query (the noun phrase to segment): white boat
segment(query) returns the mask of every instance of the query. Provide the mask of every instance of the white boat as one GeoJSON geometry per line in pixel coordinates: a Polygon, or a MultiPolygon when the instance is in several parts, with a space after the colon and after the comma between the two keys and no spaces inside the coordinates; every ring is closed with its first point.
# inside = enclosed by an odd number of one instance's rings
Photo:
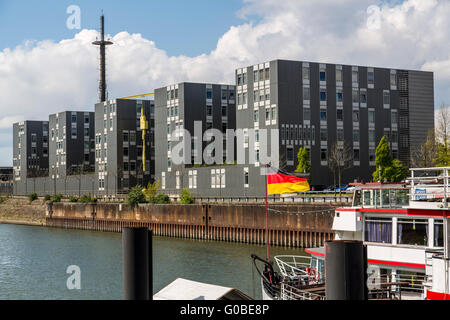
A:
{"type": "MultiPolygon", "coordinates": [[[[450,285],[449,270],[449,246],[448,226],[450,189],[449,178],[449,166],[439,168],[424,168],[410,169],[412,175],[403,183],[358,183],[350,184],[355,188],[352,207],[336,208],[332,228],[335,233],[335,240],[360,240],[367,246],[369,298],[398,299],[450,299],[449,289],[450,285]]],[[[275,256],[281,277],[276,286],[269,286],[270,279],[262,277],[263,297],[275,299],[318,299],[322,297],[305,295],[308,292],[317,293],[304,286],[295,291],[291,285],[295,282],[293,275],[289,279],[289,265],[295,266],[295,259],[280,266],[275,256]],[[294,293],[289,295],[288,290],[294,293]]],[[[318,279],[323,280],[325,254],[323,248],[311,248],[304,250],[311,255],[310,266],[301,265],[298,269],[311,276],[311,270],[319,275],[318,279]]],[[[302,277],[297,269],[298,277],[302,277]]]]}

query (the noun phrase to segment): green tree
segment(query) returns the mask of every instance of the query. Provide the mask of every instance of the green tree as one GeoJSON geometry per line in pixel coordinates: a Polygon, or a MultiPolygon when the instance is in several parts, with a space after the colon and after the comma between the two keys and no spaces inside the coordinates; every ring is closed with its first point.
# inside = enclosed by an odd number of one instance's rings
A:
{"type": "Polygon", "coordinates": [[[190,204],[194,203],[194,199],[191,194],[189,189],[185,188],[183,189],[182,190],[180,196],[180,202],[183,204],[190,204]]]}
{"type": "Polygon", "coordinates": [[[131,189],[127,196],[126,203],[133,207],[137,206],[140,203],[145,203],[146,201],[145,196],[143,192],[143,189],[139,184],[131,189]]]}
{"type": "Polygon", "coordinates": [[[383,136],[378,145],[376,149],[375,158],[375,163],[376,169],[373,175],[373,180],[376,181],[398,182],[402,180],[407,177],[408,173],[408,169],[401,161],[397,159],[393,159],[390,153],[389,145],[387,140],[385,136],[383,136]]]}
{"type": "Polygon", "coordinates": [[[147,187],[143,191],[145,197],[147,202],[152,203],[154,203],[154,200],[160,188],[160,183],[158,179],[157,181],[153,183],[149,183],[147,187]]]}
{"type": "Polygon", "coordinates": [[[311,165],[310,167],[310,162],[308,150],[305,148],[299,148],[298,154],[297,155],[298,161],[298,165],[295,171],[295,172],[304,173],[309,173],[310,171],[311,165]]]}

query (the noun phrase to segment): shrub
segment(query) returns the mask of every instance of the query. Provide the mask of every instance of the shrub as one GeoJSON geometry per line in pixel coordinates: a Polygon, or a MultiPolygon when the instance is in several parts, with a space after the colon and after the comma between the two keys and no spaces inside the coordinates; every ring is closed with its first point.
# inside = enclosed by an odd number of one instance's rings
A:
{"type": "Polygon", "coordinates": [[[53,197],[51,197],[50,201],[53,203],[61,202],[62,198],[63,198],[62,194],[58,194],[54,195],[53,197]]]}
{"type": "Polygon", "coordinates": [[[90,203],[91,201],[91,197],[87,195],[82,195],[79,200],[79,202],[84,203],[90,203]]]}
{"type": "Polygon", "coordinates": [[[7,199],[7,197],[0,197],[0,204],[4,203],[7,199]]]}
{"type": "Polygon", "coordinates": [[[185,188],[183,189],[182,190],[180,196],[180,202],[183,204],[190,204],[194,203],[194,199],[191,194],[189,189],[185,188]]]}
{"type": "Polygon", "coordinates": [[[45,194],[44,201],[50,201],[51,200],[51,196],[47,194],[46,196],[45,194]]]}
{"type": "Polygon", "coordinates": [[[29,197],[30,203],[38,199],[38,197],[37,193],[33,193],[29,195],[29,197]]]}
{"type": "Polygon", "coordinates": [[[78,197],[74,196],[70,196],[69,201],[74,203],[78,202],[78,197]]]}
{"type": "Polygon", "coordinates": [[[142,188],[139,184],[131,189],[127,196],[126,203],[132,206],[133,207],[137,206],[140,203],[145,203],[146,201],[144,193],[142,188]]]}
{"type": "Polygon", "coordinates": [[[169,196],[165,194],[159,194],[155,196],[152,203],[157,204],[167,204],[171,202],[169,196]]]}
{"type": "Polygon", "coordinates": [[[157,181],[152,184],[153,183],[149,183],[147,187],[148,188],[143,189],[143,191],[146,201],[150,203],[153,203],[155,197],[160,187],[160,183],[158,179],[157,181]]]}

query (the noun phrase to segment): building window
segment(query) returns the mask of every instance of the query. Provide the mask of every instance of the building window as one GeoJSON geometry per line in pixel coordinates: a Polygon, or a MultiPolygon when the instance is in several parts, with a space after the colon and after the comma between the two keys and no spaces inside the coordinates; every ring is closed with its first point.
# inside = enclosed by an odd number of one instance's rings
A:
{"type": "Polygon", "coordinates": [[[259,120],[259,110],[254,110],[254,116],[253,118],[254,122],[258,122],[259,120]]]}
{"type": "Polygon", "coordinates": [[[342,73],[342,69],[336,69],[336,82],[342,82],[343,80],[342,73]]]}
{"type": "Polygon", "coordinates": [[[326,81],[326,70],[323,68],[321,68],[319,72],[319,75],[320,81],[326,81]]]}
{"type": "Polygon", "coordinates": [[[321,110],[320,113],[320,121],[327,121],[327,111],[325,110],[321,110]]]}
{"type": "Polygon", "coordinates": [[[265,70],[265,80],[270,80],[270,70],[271,69],[267,68],[265,70]]]}
{"type": "Polygon", "coordinates": [[[129,140],[129,136],[128,132],[123,132],[123,142],[128,142],[129,140]]]}
{"type": "Polygon", "coordinates": [[[129,151],[128,147],[124,147],[123,150],[123,155],[124,157],[128,157],[129,155],[129,151]]]}
{"type": "Polygon", "coordinates": [[[304,120],[305,120],[309,121],[310,119],[310,109],[308,108],[304,108],[303,110],[304,116],[304,120]]]}
{"type": "Polygon", "coordinates": [[[320,90],[320,101],[322,101],[326,102],[327,100],[327,94],[326,89],[322,88],[320,90]]]}
{"type": "Polygon", "coordinates": [[[374,85],[374,71],[368,71],[368,85],[374,85]]]}
{"type": "Polygon", "coordinates": [[[277,119],[277,114],[275,106],[274,108],[271,108],[271,115],[272,119],[271,120],[273,121],[277,119]]]}
{"type": "Polygon", "coordinates": [[[327,141],[328,137],[327,133],[327,129],[325,128],[321,128],[320,131],[320,137],[321,141],[327,141]]]}
{"type": "Polygon", "coordinates": [[[206,115],[208,116],[212,116],[212,107],[211,105],[207,105],[206,108],[206,115]]]}
{"type": "Polygon", "coordinates": [[[365,241],[372,242],[388,243],[392,243],[392,218],[373,218],[369,217],[365,219],[365,241]]]}
{"type": "Polygon", "coordinates": [[[212,90],[211,89],[207,89],[206,92],[206,99],[212,99],[212,90]]]}
{"type": "Polygon", "coordinates": [[[368,119],[369,123],[375,123],[375,111],[371,110],[369,110],[368,113],[368,119]]]}
{"type": "Polygon", "coordinates": [[[242,101],[244,105],[247,104],[247,94],[245,91],[243,94],[243,101],[242,101]]]}
{"type": "Polygon", "coordinates": [[[320,153],[321,157],[321,161],[323,162],[326,162],[327,160],[327,149],[321,149],[321,155],[320,153]]]}
{"type": "Polygon", "coordinates": [[[254,102],[258,102],[259,100],[259,90],[254,90],[253,93],[253,100],[254,102]]]}
{"type": "Polygon", "coordinates": [[[366,91],[362,91],[361,89],[360,94],[360,102],[364,104],[368,103],[367,102],[367,93],[366,91]]]}
{"type": "Polygon", "coordinates": [[[259,74],[258,70],[254,70],[253,73],[253,81],[255,82],[259,81],[259,74]]]}
{"type": "Polygon", "coordinates": [[[369,161],[371,162],[375,162],[375,150],[373,149],[369,149],[369,161]]]}
{"type": "Polygon", "coordinates": [[[353,141],[355,142],[359,142],[360,138],[359,130],[358,129],[354,129],[353,132],[353,141]]]}
{"type": "Polygon", "coordinates": [[[384,105],[390,105],[390,92],[388,91],[384,91],[383,94],[383,101],[384,105]]]}
{"type": "Polygon", "coordinates": [[[434,223],[434,238],[433,243],[434,247],[444,247],[443,236],[443,221],[441,220],[435,220],[434,223]]]}
{"type": "Polygon", "coordinates": [[[310,80],[310,68],[306,66],[303,66],[302,71],[303,69],[303,80],[310,80]]]}
{"type": "Polygon", "coordinates": [[[396,110],[392,110],[391,113],[391,124],[397,124],[398,120],[398,115],[396,110]]]}
{"type": "Polygon", "coordinates": [[[353,122],[359,122],[359,110],[353,110],[353,122]]]}
{"type": "Polygon", "coordinates": [[[396,86],[397,84],[397,79],[396,74],[392,73],[390,75],[390,82],[391,86],[396,86]]]}
{"type": "Polygon", "coordinates": [[[293,149],[292,147],[288,147],[287,150],[287,161],[294,161],[294,154],[293,149]]]}
{"type": "Polygon", "coordinates": [[[125,171],[129,171],[129,163],[127,162],[123,162],[123,170],[125,171]]]}
{"type": "Polygon", "coordinates": [[[358,72],[357,70],[353,70],[352,73],[352,82],[354,83],[358,83],[359,79],[358,78],[358,72]]]}
{"type": "Polygon", "coordinates": [[[374,143],[375,143],[375,131],[373,130],[369,130],[369,142],[374,143]]]}
{"type": "Polygon", "coordinates": [[[196,189],[197,187],[197,170],[190,170],[188,174],[189,176],[189,188],[192,189],[196,189]]]}
{"type": "Polygon", "coordinates": [[[353,160],[356,161],[360,161],[360,150],[358,149],[354,149],[353,152],[353,160]]]}
{"type": "Polygon", "coordinates": [[[247,84],[247,73],[243,73],[242,78],[242,84],[245,85],[247,84]]]}
{"type": "Polygon", "coordinates": [[[71,117],[71,121],[72,123],[76,123],[77,121],[77,116],[76,115],[72,115],[71,117]]]}
{"type": "Polygon", "coordinates": [[[398,244],[404,244],[422,246],[427,246],[428,242],[428,219],[398,219],[397,228],[397,232],[398,244]]]}
{"type": "Polygon", "coordinates": [[[303,100],[310,100],[310,88],[308,87],[303,87],[303,100]]]}
{"type": "Polygon", "coordinates": [[[337,131],[337,140],[340,141],[344,141],[344,129],[342,128],[338,128],[337,131]]]}
{"type": "Polygon", "coordinates": [[[337,88],[336,91],[336,101],[339,102],[343,102],[343,90],[339,88],[337,88]]]}
{"type": "Polygon", "coordinates": [[[354,103],[358,103],[359,101],[359,93],[357,89],[353,89],[352,92],[352,102],[354,103]]]}
{"type": "Polygon", "coordinates": [[[337,121],[343,121],[343,109],[337,109],[336,113],[337,121]]]}
{"type": "Polygon", "coordinates": [[[249,187],[249,171],[248,167],[244,168],[243,167],[244,175],[244,187],[247,188],[249,187]]]}

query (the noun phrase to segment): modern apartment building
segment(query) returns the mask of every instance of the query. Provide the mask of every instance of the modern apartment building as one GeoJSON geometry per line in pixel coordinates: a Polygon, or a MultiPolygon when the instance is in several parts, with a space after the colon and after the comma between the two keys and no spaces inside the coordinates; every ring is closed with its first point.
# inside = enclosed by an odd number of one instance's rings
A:
{"type": "MultiPolygon", "coordinates": [[[[224,149],[223,155],[219,163],[206,164],[203,157],[204,150],[209,142],[204,140],[203,134],[210,129],[214,129],[224,132],[228,129],[235,129],[236,125],[235,100],[235,86],[222,84],[189,83],[185,82],[160,88],[155,90],[155,126],[156,160],[155,165],[157,177],[161,183],[161,188],[168,193],[178,193],[183,188],[196,189],[197,185],[210,186],[211,177],[202,174],[215,165],[219,166],[226,161],[226,140],[222,141],[224,149]],[[182,155],[186,160],[181,164],[173,162],[173,146],[183,139],[186,153],[182,155]],[[195,122],[200,124],[200,133],[196,132],[195,122]],[[190,138],[184,136],[183,129],[190,133],[190,138]]],[[[218,168],[219,174],[224,169],[218,168]]]]}
{"type": "Polygon", "coordinates": [[[13,124],[13,159],[14,181],[18,188],[17,192],[25,191],[28,178],[34,178],[48,175],[49,163],[49,126],[48,121],[25,121],[23,122],[13,124]]]}
{"type": "Polygon", "coordinates": [[[95,168],[94,145],[94,136],[95,132],[94,123],[94,112],[79,112],[68,111],[49,115],[49,122],[50,137],[49,142],[50,146],[49,167],[51,176],[56,175],[56,178],[88,172],[94,172],[95,168]]]}
{"type": "Polygon", "coordinates": [[[141,100],[115,99],[95,104],[95,156],[96,188],[98,194],[114,194],[127,191],[135,185],[145,186],[154,179],[155,172],[154,119],[154,100],[141,100]],[[143,137],[140,120],[142,109],[148,123],[148,130],[145,130],[145,153],[143,137]]]}
{"type": "MultiPolygon", "coordinates": [[[[409,164],[412,146],[424,143],[428,130],[434,128],[434,100],[433,73],[429,72],[295,61],[277,60],[236,70],[237,95],[238,99],[237,112],[237,128],[260,130],[264,128],[279,130],[279,167],[292,173],[298,165],[296,154],[301,146],[308,149],[311,161],[311,183],[328,185],[333,183],[333,173],[329,166],[329,158],[333,145],[343,149],[344,144],[351,149],[353,164],[343,172],[343,181],[348,182],[355,180],[370,181],[372,173],[375,169],[375,150],[383,134],[388,138],[393,156],[409,164]]],[[[261,184],[256,181],[254,188],[261,184]]]]}

